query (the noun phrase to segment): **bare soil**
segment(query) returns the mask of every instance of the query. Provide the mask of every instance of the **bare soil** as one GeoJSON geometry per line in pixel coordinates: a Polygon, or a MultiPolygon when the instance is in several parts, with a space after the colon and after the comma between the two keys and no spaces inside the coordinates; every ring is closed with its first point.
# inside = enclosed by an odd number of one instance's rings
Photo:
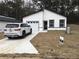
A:
{"type": "Polygon", "coordinates": [[[71,28],[71,34],[66,34],[66,32],[64,31],[49,31],[45,33],[40,33],[34,38],[33,39],[31,42],[32,42],[35,47],[36,47],[40,54],[41,56],[42,54],[43,58],[49,58],[47,59],[51,58],[52,59],[53,57],[58,58],[62,59],[60,58],[67,59],[79,59],[79,25],[74,25],[72,24],[68,26],[72,27],[71,28]],[[63,36],[65,40],[64,41],[64,45],[59,45],[59,37],[62,36],[63,36]]]}
{"type": "Polygon", "coordinates": [[[0,40],[4,38],[4,33],[2,32],[0,32],[0,40]]]}

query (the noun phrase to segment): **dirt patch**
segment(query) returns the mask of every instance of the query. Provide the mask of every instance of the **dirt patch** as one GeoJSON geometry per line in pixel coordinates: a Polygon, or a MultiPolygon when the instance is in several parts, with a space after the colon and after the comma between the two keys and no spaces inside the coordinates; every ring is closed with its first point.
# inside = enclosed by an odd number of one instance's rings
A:
{"type": "Polygon", "coordinates": [[[0,32],[0,40],[4,38],[4,33],[2,32],[0,32]]]}
{"type": "Polygon", "coordinates": [[[49,59],[48,57],[51,57],[52,59],[52,56],[58,58],[67,58],[71,59],[74,58],[74,59],[78,58],[79,59],[79,27],[78,29],[79,25],[69,25],[71,28],[72,29],[71,34],[66,34],[66,32],[64,31],[49,31],[46,33],[40,33],[31,41],[35,47],[36,47],[40,54],[44,57],[44,56],[49,59]],[[58,44],[59,41],[59,37],[62,36],[65,38],[64,45],[63,46],[59,46],[59,42],[58,44]]]}

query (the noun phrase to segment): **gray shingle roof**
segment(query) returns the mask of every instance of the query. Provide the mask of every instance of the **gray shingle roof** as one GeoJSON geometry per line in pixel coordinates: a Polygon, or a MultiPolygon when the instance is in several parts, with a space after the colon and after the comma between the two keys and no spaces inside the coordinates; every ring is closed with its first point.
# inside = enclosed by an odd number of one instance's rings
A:
{"type": "Polygon", "coordinates": [[[15,18],[8,17],[0,15],[0,21],[7,22],[22,22],[20,20],[16,20],[15,18]]]}

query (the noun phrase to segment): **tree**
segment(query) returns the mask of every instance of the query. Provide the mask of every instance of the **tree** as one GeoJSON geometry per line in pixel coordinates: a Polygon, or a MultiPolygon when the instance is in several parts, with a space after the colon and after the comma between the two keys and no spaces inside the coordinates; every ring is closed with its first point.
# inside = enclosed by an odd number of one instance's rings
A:
{"type": "Polygon", "coordinates": [[[19,0],[14,0],[10,1],[6,0],[5,1],[0,3],[0,9],[1,13],[0,14],[3,15],[16,18],[17,20],[21,20],[26,14],[25,11],[26,13],[24,6],[23,8],[24,2],[25,1],[19,0]]]}

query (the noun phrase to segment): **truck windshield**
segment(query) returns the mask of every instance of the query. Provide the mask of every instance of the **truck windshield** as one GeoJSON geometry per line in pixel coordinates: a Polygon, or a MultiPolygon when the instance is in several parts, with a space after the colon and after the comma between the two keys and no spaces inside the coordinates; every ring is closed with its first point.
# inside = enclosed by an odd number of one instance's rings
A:
{"type": "Polygon", "coordinates": [[[15,28],[19,27],[19,24],[8,24],[7,23],[6,28],[15,28]]]}

